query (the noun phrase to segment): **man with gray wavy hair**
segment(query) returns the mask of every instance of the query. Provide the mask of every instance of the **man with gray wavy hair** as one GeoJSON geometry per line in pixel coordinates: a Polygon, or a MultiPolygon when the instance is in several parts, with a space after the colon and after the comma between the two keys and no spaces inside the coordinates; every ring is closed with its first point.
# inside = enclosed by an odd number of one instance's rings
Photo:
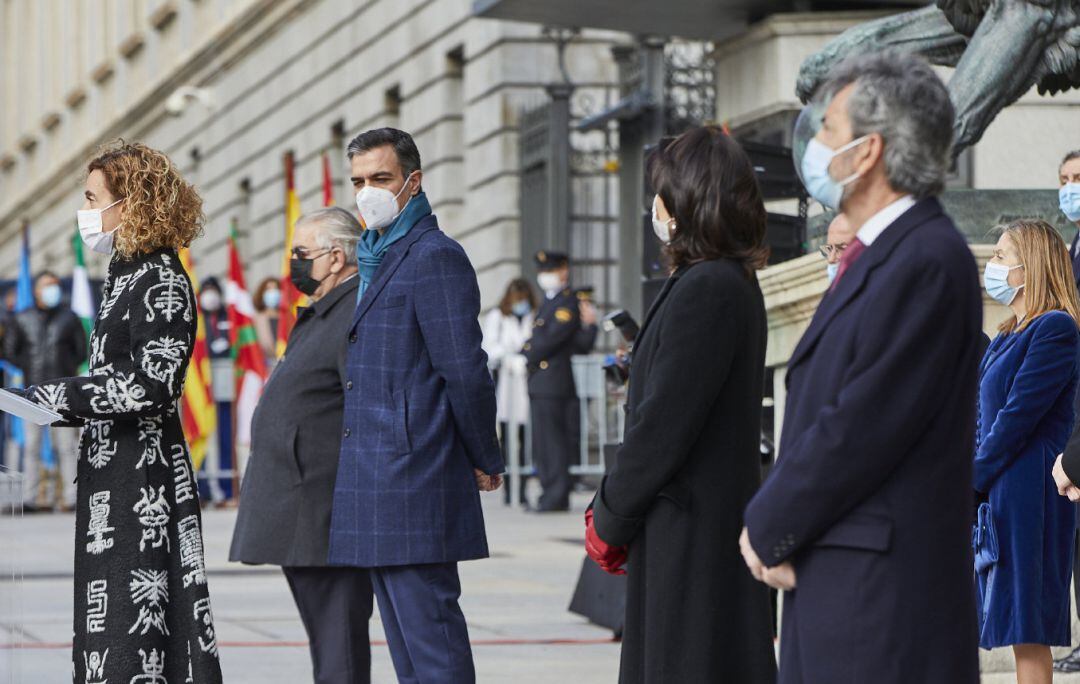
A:
{"type": "Polygon", "coordinates": [[[838,273],[785,368],[788,389],[780,450],[775,468],[747,507],[740,543],[748,568],[756,578],[785,592],[780,644],[779,682],[873,682],[971,684],[979,681],[972,539],[974,425],[982,307],[978,272],[970,249],[938,202],[949,165],[954,113],[946,88],[924,61],[900,54],[878,54],[842,63],[832,72],[814,106],[804,112],[797,130],[814,138],[795,141],[802,180],[815,200],[844,213],[856,235],[843,252],[838,273]]]}
{"type": "Polygon", "coordinates": [[[309,213],[298,220],[291,246],[290,280],[310,299],[310,306],[300,309],[284,353],[265,386],[252,420],[252,455],[245,473],[229,560],[282,567],[309,638],[313,669],[312,681],[318,684],[365,684],[370,681],[370,654],[368,624],[373,608],[373,594],[368,569],[328,565],[331,511],[341,442],[346,385],[343,379],[346,332],[353,315],[358,287],[357,243],[363,231],[355,216],[335,206],[309,213]]]}

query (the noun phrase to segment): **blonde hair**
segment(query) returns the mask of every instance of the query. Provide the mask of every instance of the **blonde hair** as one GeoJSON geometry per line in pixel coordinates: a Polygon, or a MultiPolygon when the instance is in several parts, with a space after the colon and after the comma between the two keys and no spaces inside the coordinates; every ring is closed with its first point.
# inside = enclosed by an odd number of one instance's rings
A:
{"type": "Polygon", "coordinates": [[[1022,322],[1018,322],[1014,315],[999,326],[1000,333],[1022,332],[1036,318],[1051,311],[1065,311],[1080,325],[1080,302],[1066,243],[1053,227],[1041,219],[1020,219],[996,228],[1003,234],[1008,235],[1016,247],[1025,275],[1024,293],[1027,314],[1022,322]]]}
{"type": "Polygon", "coordinates": [[[191,242],[202,234],[205,219],[202,209],[202,200],[192,185],[186,182],[165,154],[139,143],[129,143],[119,140],[104,147],[88,165],[88,174],[99,169],[104,176],[106,187],[115,198],[124,200],[120,205],[120,224],[115,233],[114,242],[116,252],[129,259],[140,253],[148,253],[163,248],[179,249],[190,246],[191,242]]]}

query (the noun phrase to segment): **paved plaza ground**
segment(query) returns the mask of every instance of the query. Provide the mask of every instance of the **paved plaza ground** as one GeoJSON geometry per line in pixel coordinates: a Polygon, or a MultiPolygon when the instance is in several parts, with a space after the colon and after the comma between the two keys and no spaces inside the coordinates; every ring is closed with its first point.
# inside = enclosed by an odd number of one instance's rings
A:
{"type": "MultiPolygon", "coordinates": [[[[581,539],[586,498],[578,494],[573,514],[530,515],[503,507],[501,493],[484,496],[492,559],[461,564],[463,590],[462,607],[469,621],[479,682],[550,683],[616,682],[619,650],[610,632],[566,611],[584,555],[581,539]]],[[[0,577],[0,684],[48,684],[70,682],[72,592],[73,514],[53,514],[0,519],[0,550],[6,566],[14,554],[21,559],[23,577],[19,599],[14,596],[15,583],[0,577]],[[24,624],[26,648],[11,650],[13,622],[24,624]],[[13,663],[19,668],[21,679],[11,677],[13,663]]],[[[305,635],[284,578],[277,569],[226,562],[236,512],[225,510],[204,510],[209,585],[217,624],[224,679],[229,684],[302,684],[312,681],[305,635]]],[[[394,682],[392,665],[378,619],[372,621],[373,682],[394,682]]]]}
{"type": "MultiPolygon", "coordinates": [[[[503,507],[500,494],[484,496],[492,559],[462,564],[463,609],[470,623],[479,683],[612,684],[617,681],[619,646],[611,641],[611,633],[566,611],[583,558],[581,514],[589,497],[575,494],[574,513],[533,515],[503,507]]],[[[71,639],[73,516],[69,514],[0,517],[0,566],[6,570],[16,557],[23,573],[21,583],[0,576],[0,684],[64,684],[70,681],[69,648],[71,639]],[[25,648],[13,649],[19,624],[23,625],[25,648]]],[[[306,638],[284,579],[276,569],[227,563],[226,558],[236,512],[212,509],[204,512],[209,580],[226,684],[305,684],[311,681],[306,638]]],[[[395,682],[392,667],[378,619],[372,621],[373,682],[395,682]]],[[[1009,653],[1003,650],[984,657],[984,684],[1004,684],[1014,681],[1009,653]]],[[[1080,675],[1054,677],[1057,683],[1080,684],[1080,675]]]]}

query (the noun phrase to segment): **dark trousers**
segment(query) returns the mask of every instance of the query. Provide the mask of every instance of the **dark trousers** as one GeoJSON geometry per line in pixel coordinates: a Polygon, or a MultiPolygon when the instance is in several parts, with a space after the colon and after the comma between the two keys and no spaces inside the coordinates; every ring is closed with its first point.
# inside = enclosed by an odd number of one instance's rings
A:
{"type": "Polygon", "coordinates": [[[518,483],[513,482],[510,473],[509,442],[513,437],[510,433],[510,425],[506,422],[499,422],[501,450],[506,468],[505,484],[503,488],[504,496],[504,503],[509,504],[511,500],[511,487],[518,486],[519,490],[519,501],[524,503],[526,499],[525,494],[527,478],[524,461],[525,451],[525,426],[519,424],[516,437],[518,441],[517,445],[519,462],[522,467],[518,483]]]}
{"type": "Polygon", "coordinates": [[[466,621],[458,603],[461,591],[456,563],[371,568],[371,578],[390,652],[398,680],[402,684],[472,684],[476,680],[466,621]]]}
{"type": "Polygon", "coordinates": [[[569,498],[572,482],[569,471],[570,464],[575,461],[578,453],[579,400],[575,397],[530,397],[532,425],[533,460],[542,488],[539,504],[539,510],[566,510],[569,506],[569,498]]]}
{"type": "Polygon", "coordinates": [[[1080,615],[1080,503],[1076,507],[1076,518],[1078,526],[1074,542],[1073,571],[1073,579],[1075,606],[1079,617],[1080,615]]]}
{"type": "Polygon", "coordinates": [[[373,607],[373,593],[368,569],[341,567],[285,567],[283,571],[291,590],[309,639],[313,668],[313,680],[315,684],[369,684],[371,659],[368,626],[373,607]]]}

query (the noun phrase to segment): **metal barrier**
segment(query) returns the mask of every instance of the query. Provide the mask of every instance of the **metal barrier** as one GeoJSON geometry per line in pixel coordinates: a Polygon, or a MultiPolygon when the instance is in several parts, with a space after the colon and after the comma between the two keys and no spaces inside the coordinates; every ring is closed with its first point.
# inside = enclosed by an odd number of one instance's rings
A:
{"type": "Polygon", "coordinates": [[[7,684],[21,684],[22,680],[21,654],[25,638],[23,604],[23,554],[21,550],[20,524],[22,520],[23,475],[0,465],[0,682],[7,684]]]}
{"type": "Polygon", "coordinates": [[[604,445],[619,441],[622,431],[620,403],[609,391],[604,369],[605,356],[600,354],[573,356],[571,360],[576,389],[580,404],[579,462],[570,468],[571,473],[577,475],[603,475],[605,471],[604,445]],[[609,424],[614,423],[618,426],[617,435],[613,436],[609,430],[609,424]],[[611,420],[614,408],[615,421],[611,420]]]}
{"type": "MultiPolygon", "coordinates": [[[[623,430],[624,416],[622,409],[623,391],[610,392],[603,367],[606,357],[601,354],[572,356],[572,370],[580,405],[579,449],[577,463],[571,465],[570,472],[574,475],[603,475],[605,471],[604,445],[620,442],[623,430]]],[[[510,501],[515,507],[521,503],[521,478],[534,475],[531,420],[526,420],[523,426],[515,423],[509,424],[501,437],[507,445],[507,485],[510,489],[510,501]],[[524,453],[515,437],[524,426],[524,453]]],[[[513,407],[507,407],[503,414],[514,416],[513,407]]]]}

